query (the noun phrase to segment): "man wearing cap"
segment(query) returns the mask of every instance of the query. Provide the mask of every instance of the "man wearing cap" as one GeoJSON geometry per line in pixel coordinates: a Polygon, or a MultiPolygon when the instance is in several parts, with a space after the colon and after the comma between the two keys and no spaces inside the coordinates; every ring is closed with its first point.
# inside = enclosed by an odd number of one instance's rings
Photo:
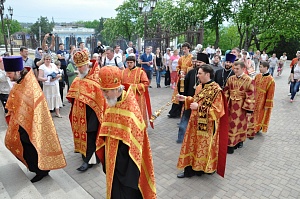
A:
{"type": "Polygon", "coordinates": [[[105,144],[97,153],[103,165],[103,169],[106,174],[106,181],[107,193],[106,198],[121,199],[125,198],[136,199],[146,198],[144,199],[156,198],[156,190],[151,150],[145,123],[135,96],[130,86],[126,92],[121,84],[121,79],[122,75],[120,70],[116,67],[110,67],[106,66],[100,69],[99,78],[100,85],[106,100],[109,106],[106,110],[101,125],[100,134],[100,138],[104,140],[105,144]]]}
{"type": "Polygon", "coordinates": [[[15,83],[10,92],[6,107],[8,111],[6,118],[8,125],[8,127],[5,139],[5,145],[31,172],[35,172],[36,176],[30,181],[34,183],[38,181],[47,176],[50,170],[62,168],[66,166],[66,163],[52,119],[47,104],[45,97],[37,81],[31,68],[27,67],[23,69],[23,61],[21,56],[3,57],[4,66],[7,76],[15,83]]]}
{"type": "Polygon", "coordinates": [[[229,77],[232,77],[230,76],[234,75],[234,71],[232,69],[233,64],[236,58],[237,57],[233,54],[226,54],[225,57],[225,65],[223,69],[220,69],[215,72],[215,74],[214,81],[219,84],[222,89],[224,88],[229,77]]]}
{"type": "MultiPolygon", "coordinates": [[[[196,87],[200,84],[199,80],[197,77],[198,71],[200,67],[201,66],[205,64],[209,64],[209,59],[207,55],[203,53],[198,53],[197,55],[197,59],[196,66],[195,68],[189,71],[185,77],[185,81],[184,86],[185,86],[183,94],[184,96],[188,96],[192,97],[194,96],[196,87]]],[[[179,126],[177,143],[182,143],[186,130],[191,113],[191,109],[188,108],[190,107],[184,107],[184,109],[179,126]]]]}
{"type": "Polygon", "coordinates": [[[178,100],[185,102],[185,107],[191,110],[191,114],[186,132],[181,149],[177,165],[178,169],[183,169],[185,170],[177,175],[178,178],[191,177],[195,175],[200,176],[205,173],[212,174],[216,171],[219,175],[224,176],[226,161],[226,154],[228,138],[228,121],[227,104],[226,99],[219,85],[213,81],[214,72],[211,66],[206,64],[200,66],[197,76],[201,82],[197,87],[194,97],[188,96],[178,95],[178,100]]]}
{"type": "Polygon", "coordinates": [[[148,126],[148,116],[152,117],[150,116],[152,115],[151,111],[151,108],[150,99],[148,91],[149,82],[146,73],[140,68],[135,66],[136,61],[135,60],[135,56],[129,56],[126,58],[126,62],[128,67],[124,70],[122,70],[122,75],[121,84],[125,86],[125,90],[129,90],[128,89],[130,85],[133,92],[134,92],[141,111],[143,117],[145,122],[146,126],[148,126]],[[150,111],[147,117],[147,110],[150,111]]]}
{"type": "Polygon", "coordinates": [[[249,119],[253,113],[255,100],[254,97],[254,85],[251,77],[245,74],[244,71],[245,66],[243,62],[237,60],[234,64],[234,71],[235,75],[229,77],[224,88],[224,92],[228,102],[229,120],[229,130],[228,137],[229,135],[228,144],[228,153],[233,154],[235,149],[243,147],[243,142],[247,139],[248,123],[249,119]]]}
{"type": "Polygon", "coordinates": [[[101,144],[97,135],[99,134],[100,124],[105,108],[105,100],[100,89],[99,80],[99,67],[96,60],[90,60],[93,62],[90,69],[90,64],[89,55],[87,51],[83,50],[75,53],[73,57],[73,60],[78,69],[79,73],[79,77],[76,77],[71,85],[66,97],[72,104],[70,115],[70,121],[73,133],[74,140],[75,152],[81,153],[83,158],[83,162],[81,166],[76,170],[81,171],[85,171],[94,164],[98,163],[94,154],[96,150],[98,150],[101,144]]]}

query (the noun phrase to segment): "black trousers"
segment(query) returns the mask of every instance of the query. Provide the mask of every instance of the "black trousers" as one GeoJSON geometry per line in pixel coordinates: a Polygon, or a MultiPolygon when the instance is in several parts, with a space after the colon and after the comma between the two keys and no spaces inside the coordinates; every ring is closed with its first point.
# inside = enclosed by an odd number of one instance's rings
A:
{"type": "Polygon", "coordinates": [[[117,154],[116,159],[115,169],[113,181],[112,186],[112,190],[111,195],[112,199],[142,199],[142,196],[140,190],[139,191],[138,185],[140,173],[136,165],[129,155],[128,151],[129,147],[121,141],[119,141],[117,154]]]}
{"type": "Polygon", "coordinates": [[[165,86],[169,86],[170,84],[170,80],[171,82],[170,77],[170,72],[168,69],[165,74],[165,86]]]}
{"type": "Polygon", "coordinates": [[[87,163],[88,163],[96,149],[96,143],[97,131],[93,131],[95,132],[87,132],[87,142],[86,157],[83,158],[83,161],[87,163]]]}
{"type": "Polygon", "coordinates": [[[59,87],[61,99],[61,100],[63,104],[63,91],[65,87],[65,83],[63,82],[59,82],[59,87]]]}
{"type": "Polygon", "coordinates": [[[191,177],[195,175],[200,175],[205,173],[202,171],[196,171],[192,169],[192,166],[188,166],[184,168],[184,173],[185,177],[191,177]]]}
{"type": "Polygon", "coordinates": [[[136,189],[126,186],[124,186],[116,176],[117,175],[114,175],[113,182],[112,186],[111,199],[143,199],[142,195],[139,189],[140,188],[136,189]]]}
{"type": "Polygon", "coordinates": [[[38,155],[36,150],[32,143],[31,143],[28,135],[24,128],[23,128],[20,126],[19,128],[20,138],[23,148],[23,157],[25,160],[27,164],[29,169],[31,172],[35,172],[38,175],[47,175],[49,172],[49,170],[40,170],[38,167],[38,155]]]}

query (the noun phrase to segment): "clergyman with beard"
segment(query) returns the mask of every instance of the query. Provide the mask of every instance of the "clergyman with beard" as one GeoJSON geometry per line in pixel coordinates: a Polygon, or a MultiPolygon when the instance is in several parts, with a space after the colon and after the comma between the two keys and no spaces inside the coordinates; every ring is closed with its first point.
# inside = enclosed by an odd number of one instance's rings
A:
{"type": "Polygon", "coordinates": [[[156,198],[156,193],[154,173],[151,150],[145,123],[134,93],[131,87],[126,91],[121,83],[121,70],[115,66],[106,66],[100,69],[99,78],[100,85],[108,105],[101,124],[99,137],[106,142],[101,149],[96,152],[103,165],[103,170],[106,174],[106,187],[107,189],[106,198],[122,199],[120,198],[141,199],[156,198]]]}
{"type": "Polygon", "coordinates": [[[93,164],[98,163],[95,153],[100,147],[102,143],[98,136],[99,135],[100,125],[105,109],[106,103],[101,91],[99,83],[99,71],[100,69],[96,60],[89,60],[89,53],[85,50],[74,53],[73,60],[78,69],[78,77],[76,77],[71,85],[66,97],[72,104],[70,115],[70,121],[73,133],[74,141],[75,151],[82,154],[83,163],[77,170],[82,172],[93,166],[93,164]]]}
{"type": "Polygon", "coordinates": [[[225,86],[227,81],[230,76],[234,75],[234,71],[232,69],[233,64],[236,58],[237,57],[233,54],[226,54],[225,59],[225,67],[222,69],[217,70],[215,73],[214,81],[219,84],[222,89],[224,89],[225,86]]]}

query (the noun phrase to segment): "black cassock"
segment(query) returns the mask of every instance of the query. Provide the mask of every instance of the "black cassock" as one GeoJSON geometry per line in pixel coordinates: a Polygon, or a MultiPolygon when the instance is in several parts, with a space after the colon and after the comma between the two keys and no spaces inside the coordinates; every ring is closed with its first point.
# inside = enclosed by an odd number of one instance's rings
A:
{"type": "Polygon", "coordinates": [[[87,142],[86,157],[83,156],[83,158],[84,162],[88,163],[96,149],[96,144],[97,134],[99,126],[99,122],[96,114],[92,108],[86,104],[86,112],[87,130],[87,142]]]}
{"type": "Polygon", "coordinates": [[[224,88],[229,77],[234,75],[234,73],[232,69],[227,70],[225,69],[219,69],[221,70],[217,70],[215,74],[214,81],[219,84],[222,89],[224,88]]]}
{"type": "MultiPolygon", "coordinates": [[[[184,92],[177,92],[180,94],[186,96],[191,96],[193,97],[195,93],[195,89],[196,87],[199,83],[197,76],[198,69],[193,69],[189,71],[185,77],[184,84],[184,92]]],[[[170,117],[180,117],[183,104],[183,102],[179,102],[179,104],[177,104],[173,103],[172,106],[171,110],[169,111],[170,117]]],[[[179,79],[177,86],[178,91],[180,91],[180,81],[179,79]]]]}
{"type": "MultiPolygon", "coordinates": [[[[138,168],[134,162],[129,155],[129,147],[120,140],[119,141],[117,153],[114,173],[112,186],[111,197],[113,199],[143,199],[142,195],[138,186],[139,179],[140,175],[140,172],[138,168]]],[[[105,174],[106,172],[105,163],[104,161],[103,163],[103,170],[105,174]]],[[[105,161],[105,157],[104,160],[105,161]]]]}

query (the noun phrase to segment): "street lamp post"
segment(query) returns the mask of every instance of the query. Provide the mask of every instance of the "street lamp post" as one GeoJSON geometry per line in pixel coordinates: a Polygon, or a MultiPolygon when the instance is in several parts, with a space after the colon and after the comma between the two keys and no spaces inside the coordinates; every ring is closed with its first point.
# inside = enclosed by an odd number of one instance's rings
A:
{"type": "Polygon", "coordinates": [[[12,21],[13,9],[14,8],[9,7],[8,9],[10,17],[6,14],[6,19],[7,25],[6,23],[7,27],[8,37],[10,45],[11,55],[13,55],[12,40],[10,34],[10,26],[12,21]]]}
{"type": "Polygon", "coordinates": [[[6,52],[8,52],[7,43],[6,38],[4,32],[4,24],[3,20],[4,10],[4,4],[5,0],[0,0],[0,14],[1,16],[2,30],[4,38],[5,48],[6,48],[6,52]]]}
{"type": "MultiPolygon", "coordinates": [[[[145,1],[143,0],[139,0],[138,2],[138,6],[140,10],[141,15],[142,14],[144,14],[144,25],[145,25],[144,29],[144,33],[143,37],[144,41],[144,48],[145,50],[145,46],[147,37],[147,12],[152,12],[156,5],[157,1],[158,0],[150,0],[150,5],[148,5],[145,7],[144,8],[145,1]],[[150,6],[150,10],[147,11],[146,9],[147,7],[149,8],[150,6]],[[145,8],[144,13],[143,12],[143,8],[144,10],[145,8]]],[[[140,46],[141,44],[138,45],[140,49],[140,46]]],[[[140,43],[140,40],[139,41],[140,43]]]]}

